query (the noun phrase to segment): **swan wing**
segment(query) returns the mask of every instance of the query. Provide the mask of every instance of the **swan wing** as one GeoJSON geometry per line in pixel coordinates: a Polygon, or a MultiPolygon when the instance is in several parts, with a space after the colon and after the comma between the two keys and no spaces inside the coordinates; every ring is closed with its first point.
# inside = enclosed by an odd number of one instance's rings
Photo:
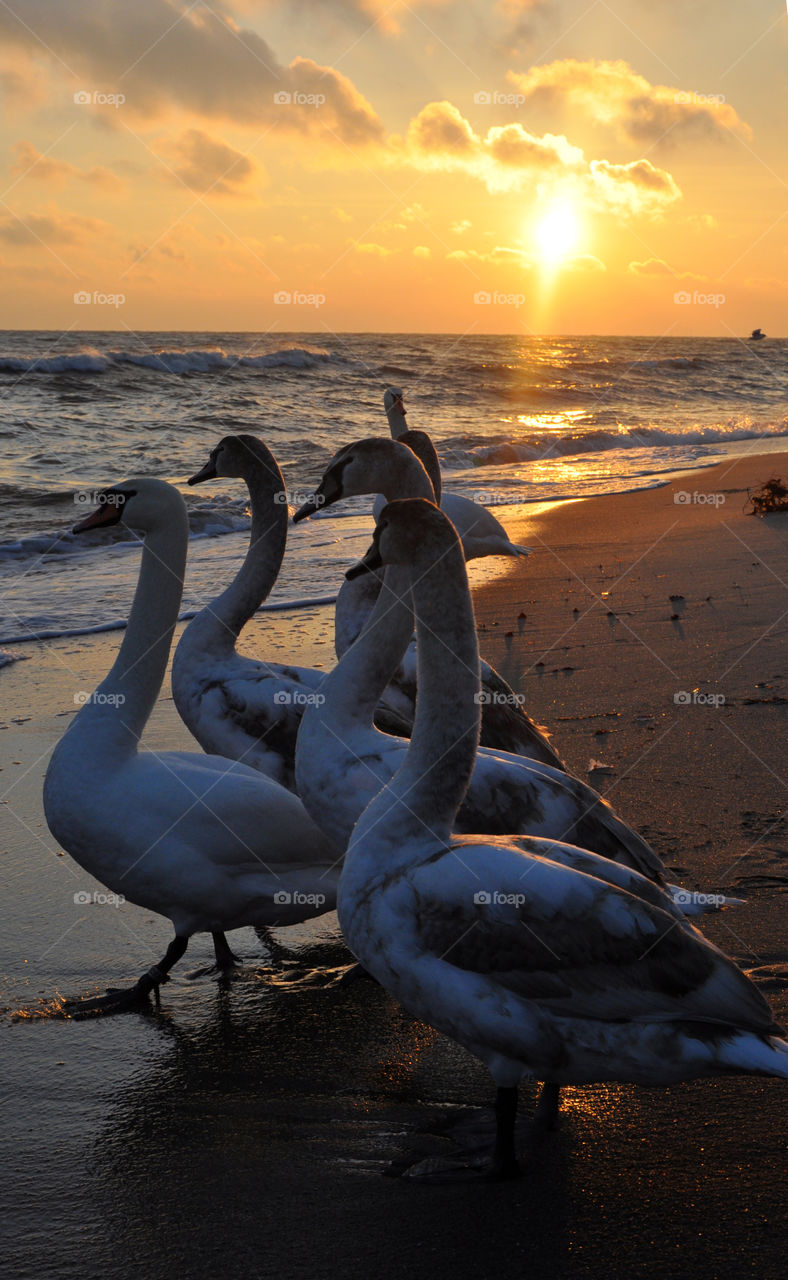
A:
{"type": "Polygon", "coordinates": [[[637,883],[642,877],[600,859],[586,863],[588,870],[580,870],[573,850],[565,855],[565,864],[507,844],[453,844],[450,849],[406,872],[408,895],[415,895],[418,939],[422,950],[455,969],[479,975],[559,1017],[623,1021],[691,1021],[719,1023],[765,1034],[777,1031],[766,1002],[739,969],[663,900],[647,900],[660,890],[637,883]],[[621,886],[627,877],[637,877],[633,892],[621,886]],[[590,873],[593,866],[605,876],[590,873]]]}

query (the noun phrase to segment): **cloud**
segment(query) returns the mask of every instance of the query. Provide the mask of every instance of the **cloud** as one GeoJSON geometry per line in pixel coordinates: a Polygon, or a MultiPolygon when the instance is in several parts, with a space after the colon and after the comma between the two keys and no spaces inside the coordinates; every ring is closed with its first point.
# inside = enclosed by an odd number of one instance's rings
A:
{"type": "Polygon", "coordinates": [[[359,243],[354,246],[357,252],[362,254],[384,258],[390,256],[394,251],[379,244],[374,242],[359,243]]]}
{"type": "Polygon", "coordinates": [[[431,256],[431,252],[430,247],[419,245],[414,247],[413,251],[413,255],[421,259],[429,259],[431,256]]]}
{"type": "MultiPolygon", "coordinates": [[[[455,250],[446,255],[447,260],[519,267],[524,270],[530,270],[540,265],[540,255],[525,249],[501,246],[497,246],[493,249],[485,252],[473,250],[455,250]]],[[[553,264],[555,269],[559,270],[581,272],[603,272],[608,269],[601,260],[593,255],[584,254],[565,258],[553,264]]]]}
{"type": "Polygon", "coordinates": [[[640,276],[656,276],[660,277],[669,276],[674,279],[688,279],[702,282],[708,278],[691,272],[681,272],[674,269],[662,259],[650,258],[641,262],[633,261],[628,264],[628,273],[640,276]]]}
{"type": "Polygon", "coordinates": [[[579,111],[597,123],[611,127],[619,138],[642,145],[648,145],[728,138],[733,133],[746,138],[751,136],[750,128],[720,94],[708,95],[652,84],[622,60],[605,61],[565,59],[534,67],[526,73],[509,72],[507,78],[530,103],[554,109],[564,107],[575,113],[579,111]]]}
{"type": "Polygon", "coordinates": [[[109,230],[109,224],[96,218],[51,211],[47,213],[27,213],[18,217],[7,215],[0,217],[0,239],[17,246],[30,246],[56,244],[73,245],[84,243],[109,230]]]}
{"type": "Polygon", "coordinates": [[[250,158],[221,141],[198,129],[190,129],[163,149],[161,153],[166,158],[174,176],[195,192],[225,195],[243,194],[243,189],[257,173],[258,167],[250,158]]]}
{"type": "Polygon", "coordinates": [[[562,135],[534,135],[518,123],[490,127],[485,135],[478,135],[454,105],[444,101],[430,103],[410,122],[405,140],[392,140],[392,150],[419,169],[465,173],[485,183],[491,193],[512,192],[551,185],[569,187],[594,206],[624,215],[658,214],[681,197],[681,192],[671,175],[644,158],[622,165],[603,160],[586,160],[583,151],[562,135]]]}
{"type": "MultiPolygon", "coordinates": [[[[68,5],[53,4],[51,0],[26,0],[24,24],[18,21],[8,6],[0,6],[0,37],[5,43],[51,59],[58,72],[71,73],[70,96],[74,89],[124,94],[123,111],[152,119],[174,109],[186,109],[207,118],[222,118],[263,130],[267,124],[307,134],[335,134],[345,142],[356,146],[382,139],[383,128],[373,108],[345,75],[300,56],[284,67],[266,41],[254,31],[240,26],[230,14],[195,3],[188,7],[184,0],[135,0],[135,4],[118,4],[116,0],[72,0],[68,5]],[[285,102],[275,102],[276,95],[284,96],[285,102]]],[[[106,108],[80,107],[84,111],[100,111],[106,108]]]]}
{"type": "Polygon", "coordinates": [[[9,168],[10,175],[18,179],[24,178],[58,187],[71,180],[79,181],[109,192],[121,192],[126,185],[110,170],[102,166],[94,166],[89,169],[84,169],[70,162],[58,160],[42,153],[29,141],[21,140],[14,148],[16,158],[9,168]]]}

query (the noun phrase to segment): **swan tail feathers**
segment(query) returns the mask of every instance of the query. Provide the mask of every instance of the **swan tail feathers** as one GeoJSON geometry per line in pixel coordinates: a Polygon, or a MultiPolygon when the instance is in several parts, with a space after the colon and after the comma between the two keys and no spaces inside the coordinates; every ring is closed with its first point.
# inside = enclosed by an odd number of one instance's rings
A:
{"type": "Polygon", "coordinates": [[[763,1038],[750,1034],[741,1034],[720,1049],[718,1061],[725,1067],[753,1074],[761,1074],[788,1079],[788,1042],[777,1037],[768,1036],[763,1038]]]}

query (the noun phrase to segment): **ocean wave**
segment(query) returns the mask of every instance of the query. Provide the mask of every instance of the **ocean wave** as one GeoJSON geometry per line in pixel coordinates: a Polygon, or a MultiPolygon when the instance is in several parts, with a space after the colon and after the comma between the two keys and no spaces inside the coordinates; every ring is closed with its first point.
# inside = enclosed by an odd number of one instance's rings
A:
{"type": "MultiPolygon", "coordinates": [[[[520,441],[504,440],[490,444],[465,447],[466,465],[478,467],[511,464],[545,458],[622,449],[673,447],[700,447],[739,440],[788,435],[788,417],[780,423],[765,425],[750,423],[737,423],[672,431],[650,426],[620,428],[614,431],[594,430],[561,434],[549,432],[520,441]]],[[[462,447],[452,449],[452,459],[455,463],[462,447]]]]}
{"type": "MultiPolygon", "coordinates": [[[[93,625],[68,628],[54,628],[0,637],[0,645],[18,644],[101,634],[124,629],[128,626],[128,619],[120,619],[93,625]]],[[[271,601],[267,601],[259,606],[255,613],[296,611],[308,608],[327,606],[336,603],[336,592],[328,595],[271,601]]],[[[9,663],[27,658],[27,654],[16,654],[0,649],[0,668],[9,663]]],[[[188,621],[195,617],[200,610],[187,610],[179,615],[178,622],[188,621]]]]}
{"type": "Polygon", "coordinates": [[[18,661],[29,660],[30,654],[16,653],[4,649],[0,649],[0,669],[1,669],[18,661]]]}
{"type": "Polygon", "coordinates": [[[308,369],[327,363],[341,363],[341,357],[322,348],[288,347],[259,355],[235,355],[220,348],[200,350],[176,350],[141,353],[127,350],[100,351],[91,349],[65,355],[7,356],[0,357],[0,373],[15,374],[35,373],[46,374],[80,373],[89,374],[103,373],[124,365],[135,366],[159,372],[181,374],[229,371],[236,368],[263,371],[271,368],[290,367],[296,369],[308,369]]]}

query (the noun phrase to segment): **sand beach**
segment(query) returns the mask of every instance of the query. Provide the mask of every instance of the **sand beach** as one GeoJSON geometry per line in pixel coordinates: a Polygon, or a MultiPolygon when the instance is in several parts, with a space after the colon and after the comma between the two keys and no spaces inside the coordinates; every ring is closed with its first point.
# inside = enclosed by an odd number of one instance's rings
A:
{"type": "MultiPolygon", "coordinates": [[[[560,1132],[524,1149],[525,1176],[515,1184],[426,1187],[382,1175],[411,1151],[444,1151],[453,1125],[492,1100],[487,1073],[465,1052],[404,1014],[382,989],[333,981],[348,961],[334,916],[277,936],[281,955],[247,929],[232,938],[245,966],[231,982],[200,970],[211,961],[209,938],[197,938],[151,1012],[83,1022],[40,1016],[57,995],[83,995],[134,979],[167,945],[168,923],[132,906],[101,901],[101,888],[57,849],[44,824],[40,790],[49,752],[76,708],[75,695],[93,688],[111,663],[119,638],[112,633],[28,646],[30,657],[1,670],[3,838],[2,1022],[6,1115],[0,1198],[8,1234],[0,1267],[8,1277],[275,1277],[452,1276],[469,1271],[502,1277],[773,1277],[784,1274],[784,1191],[788,1162],[785,1082],[738,1077],[651,1090],[609,1085],[565,1090],[560,1132]]],[[[788,1022],[788,802],[784,747],[788,694],[788,519],[747,515],[747,489],[788,470],[788,455],[751,453],[649,490],[522,511],[509,533],[535,553],[512,567],[499,561],[475,594],[482,653],[509,681],[574,771],[594,785],[654,846],[682,886],[746,899],[745,905],[703,918],[701,929],[760,982],[780,1021],[788,1022]]],[[[285,615],[259,617],[244,632],[244,648],[329,667],[333,659],[331,608],[301,612],[296,633],[285,615]]],[[[152,747],[191,745],[165,688],[144,740],[152,747]]],[[[520,1108],[525,1119],[533,1106],[534,1086],[523,1084],[520,1108]]]]}

